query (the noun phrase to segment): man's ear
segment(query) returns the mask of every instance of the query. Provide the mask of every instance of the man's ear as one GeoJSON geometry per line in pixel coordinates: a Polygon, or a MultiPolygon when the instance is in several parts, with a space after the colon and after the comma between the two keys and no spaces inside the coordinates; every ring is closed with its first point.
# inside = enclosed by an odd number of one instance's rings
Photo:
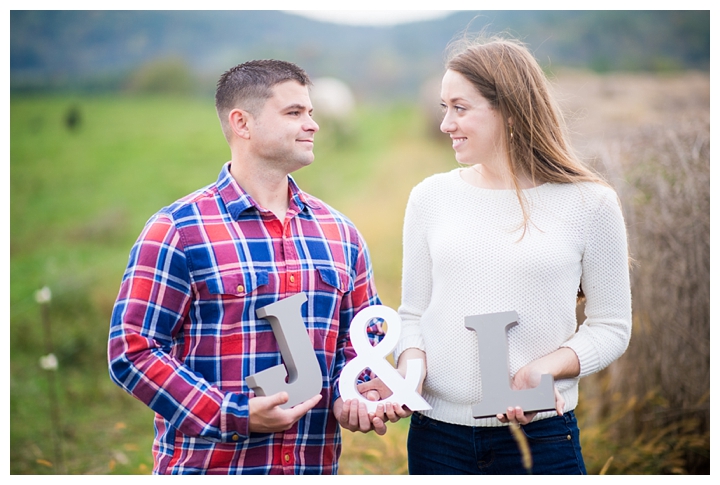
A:
{"type": "Polygon", "coordinates": [[[248,123],[250,115],[248,112],[236,108],[230,111],[228,115],[228,121],[230,129],[237,137],[246,139],[249,138],[249,134],[248,123]]]}

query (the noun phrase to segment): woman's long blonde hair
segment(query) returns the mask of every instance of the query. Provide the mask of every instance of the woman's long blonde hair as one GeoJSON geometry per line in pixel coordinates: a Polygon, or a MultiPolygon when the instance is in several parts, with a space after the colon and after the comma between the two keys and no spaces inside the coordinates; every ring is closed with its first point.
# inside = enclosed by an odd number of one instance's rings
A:
{"type": "Polygon", "coordinates": [[[572,183],[588,181],[606,184],[601,177],[584,164],[573,153],[567,141],[565,121],[549,90],[548,80],[538,63],[526,47],[517,40],[495,37],[485,41],[472,41],[462,39],[450,45],[446,69],[458,72],[474,85],[481,95],[487,99],[506,121],[505,142],[508,151],[509,171],[522,208],[524,228],[528,227],[529,217],[518,179],[519,173],[529,177],[534,184],[545,183],[572,183]]]}

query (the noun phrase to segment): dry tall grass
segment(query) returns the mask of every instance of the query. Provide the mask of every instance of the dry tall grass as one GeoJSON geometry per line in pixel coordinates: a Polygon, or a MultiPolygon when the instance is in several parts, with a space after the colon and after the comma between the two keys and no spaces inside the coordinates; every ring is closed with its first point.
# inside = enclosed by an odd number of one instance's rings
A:
{"type": "Polygon", "coordinates": [[[632,272],[633,310],[633,336],[626,354],[609,369],[582,382],[580,412],[585,424],[585,453],[591,469],[598,470],[607,464],[606,473],[709,473],[710,353],[710,179],[709,78],[700,74],[673,78],[613,77],[566,81],[565,92],[595,92],[595,96],[584,96],[585,115],[576,117],[576,134],[585,133],[583,151],[618,191],[626,218],[631,256],[634,260],[632,272]]]}

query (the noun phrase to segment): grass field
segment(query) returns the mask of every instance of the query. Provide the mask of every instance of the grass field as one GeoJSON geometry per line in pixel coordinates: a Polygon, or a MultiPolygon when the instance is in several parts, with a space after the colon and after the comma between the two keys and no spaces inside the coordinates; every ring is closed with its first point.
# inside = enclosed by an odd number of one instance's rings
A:
{"type": "MultiPolygon", "coordinates": [[[[105,354],[109,318],[131,246],[147,218],[159,208],[203,185],[213,182],[229,154],[210,99],[115,97],[32,97],[11,99],[10,372],[10,470],[11,474],[146,474],[151,470],[152,413],[109,381],[105,354]],[[58,358],[58,372],[43,370],[38,360],[52,351],[58,358]],[[73,105],[79,108],[80,123],[71,130],[64,119],[73,105]],[[53,292],[50,304],[41,305],[36,302],[36,291],[45,286],[53,292]]],[[[430,134],[423,110],[410,106],[391,105],[383,107],[361,107],[345,133],[322,127],[316,138],[316,162],[294,175],[300,186],[351,217],[368,242],[383,303],[396,308],[400,301],[401,231],[405,203],[411,188],[428,175],[457,167],[448,142],[430,134]]],[[[346,474],[406,474],[405,447],[407,420],[394,425],[385,437],[345,433],[340,471],[346,474]]],[[[613,455],[625,453],[635,445],[615,440],[611,423],[593,421],[586,434],[590,473],[598,473],[613,455]]],[[[620,470],[625,473],[666,473],[668,464],[659,462],[648,469],[647,463],[620,470]]],[[[576,126],[607,137],[590,113],[576,126]]],[[[595,78],[566,85],[568,94],[578,87],[594,86],[595,78]]],[[[599,98],[580,100],[604,106],[599,98]]],[[[705,441],[692,445],[703,449],[705,441]]]]}

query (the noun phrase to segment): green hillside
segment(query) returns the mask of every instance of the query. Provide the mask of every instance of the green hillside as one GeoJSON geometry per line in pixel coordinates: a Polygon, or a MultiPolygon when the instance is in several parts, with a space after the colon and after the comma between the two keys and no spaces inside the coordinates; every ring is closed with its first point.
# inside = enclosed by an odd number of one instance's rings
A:
{"type": "Polygon", "coordinates": [[[687,69],[709,70],[710,60],[710,12],[704,11],[459,11],[441,19],[386,27],[349,26],[320,22],[277,11],[10,11],[10,52],[11,86],[13,91],[61,90],[112,91],[129,88],[136,73],[151,63],[172,60],[195,85],[196,90],[211,90],[220,74],[227,68],[250,58],[277,57],[296,62],[308,70],[312,77],[335,76],[349,83],[360,97],[367,99],[414,98],[423,82],[441,71],[444,48],[453,38],[464,32],[507,33],[528,43],[541,63],[551,70],[563,66],[592,69],[598,72],[619,71],[673,71],[687,69]]]}

